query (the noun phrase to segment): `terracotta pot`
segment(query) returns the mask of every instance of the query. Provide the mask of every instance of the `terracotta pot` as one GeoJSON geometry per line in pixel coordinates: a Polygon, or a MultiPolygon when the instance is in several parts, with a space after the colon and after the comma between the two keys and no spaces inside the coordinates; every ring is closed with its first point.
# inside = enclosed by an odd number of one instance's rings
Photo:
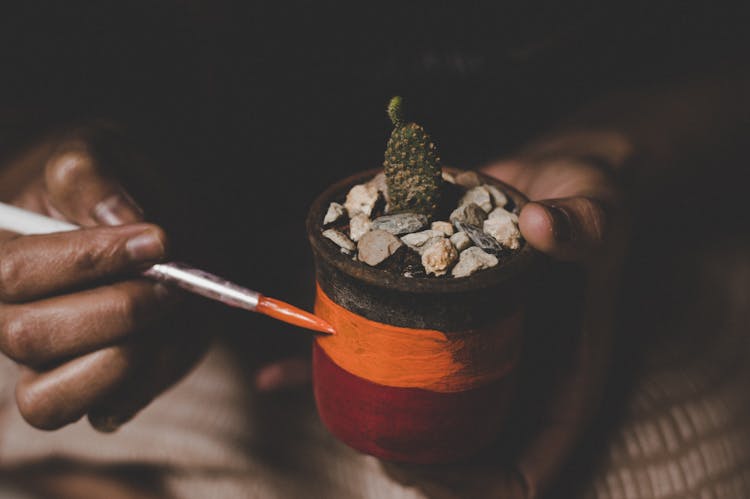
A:
{"type": "MultiPolygon", "coordinates": [[[[322,236],[322,219],[331,200],[342,200],[349,188],[372,177],[377,169],[352,176],[331,186],[316,199],[308,215],[307,228],[315,258],[317,283],[316,312],[334,325],[338,335],[316,338],[313,349],[314,392],[321,420],[336,437],[357,450],[391,461],[415,463],[451,462],[466,457],[492,443],[502,430],[515,390],[514,374],[521,352],[524,303],[540,264],[540,255],[527,245],[500,265],[464,278],[410,278],[361,263],[340,252],[340,248],[322,236]]],[[[515,189],[485,175],[482,180],[499,186],[520,207],[527,199],[515,189]]]]}

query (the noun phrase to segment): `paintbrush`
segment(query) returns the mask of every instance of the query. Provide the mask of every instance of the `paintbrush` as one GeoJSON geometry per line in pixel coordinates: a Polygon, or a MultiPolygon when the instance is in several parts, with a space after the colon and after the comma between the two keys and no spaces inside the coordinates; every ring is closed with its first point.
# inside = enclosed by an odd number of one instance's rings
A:
{"type": "MultiPolygon", "coordinates": [[[[183,263],[169,262],[154,265],[143,272],[142,275],[151,279],[174,285],[188,291],[228,305],[263,314],[284,322],[307,329],[334,335],[334,330],[328,323],[314,315],[279,300],[264,296],[260,293],[238,285],[217,276],[183,263]]],[[[0,229],[25,235],[40,234],[78,230],[79,226],[6,204],[0,202],[0,229]]]]}

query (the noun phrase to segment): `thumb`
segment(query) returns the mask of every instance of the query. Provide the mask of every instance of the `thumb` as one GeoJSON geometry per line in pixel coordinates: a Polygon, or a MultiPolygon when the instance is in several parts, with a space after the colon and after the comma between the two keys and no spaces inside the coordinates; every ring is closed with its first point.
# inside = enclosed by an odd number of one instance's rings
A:
{"type": "Polygon", "coordinates": [[[519,226],[523,236],[532,246],[556,259],[566,261],[580,261],[585,260],[600,249],[606,241],[612,218],[612,208],[600,200],[585,195],[565,198],[549,199],[531,202],[524,206],[519,217],[519,226]]]}

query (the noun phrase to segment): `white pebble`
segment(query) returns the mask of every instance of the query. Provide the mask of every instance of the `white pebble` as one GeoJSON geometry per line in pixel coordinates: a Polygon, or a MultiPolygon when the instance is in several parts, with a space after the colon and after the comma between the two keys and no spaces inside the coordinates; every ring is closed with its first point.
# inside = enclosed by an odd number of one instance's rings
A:
{"type": "Polygon", "coordinates": [[[352,241],[358,241],[366,233],[371,230],[372,223],[368,216],[363,213],[359,213],[350,219],[350,237],[352,241]]]}
{"type": "Polygon", "coordinates": [[[324,231],[323,230],[322,235],[330,240],[336,244],[341,248],[347,251],[354,251],[356,248],[355,244],[343,233],[341,231],[334,229],[328,229],[324,231]]]}
{"type": "Polygon", "coordinates": [[[420,253],[429,245],[436,241],[444,238],[444,234],[440,231],[428,229],[423,231],[408,234],[401,237],[401,241],[409,247],[420,253]]]}
{"type": "Polygon", "coordinates": [[[354,217],[357,213],[363,213],[369,217],[379,197],[379,192],[375,186],[366,184],[362,184],[353,186],[347,195],[344,205],[350,217],[354,217]]]}
{"type": "Polygon", "coordinates": [[[503,207],[507,205],[508,199],[506,195],[497,187],[493,185],[486,184],[482,186],[487,190],[491,197],[495,207],[503,207]]]}
{"type": "Polygon", "coordinates": [[[461,206],[473,203],[477,205],[486,213],[492,210],[492,203],[490,194],[484,186],[477,186],[467,191],[461,199],[458,206],[461,206]]]}
{"type": "Polygon", "coordinates": [[[484,221],[483,226],[483,231],[490,235],[502,245],[511,249],[518,249],[520,246],[521,235],[517,225],[513,220],[509,212],[507,216],[499,214],[492,218],[484,221]]]}
{"type": "Polygon", "coordinates": [[[502,219],[506,218],[510,218],[514,223],[518,224],[518,216],[514,213],[508,211],[503,208],[499,207],[492,210],[488,215],[488,219],[500,218],[502,219]]]}
{"type": "Polygon", "coordinates": [[[335,202],[331,202],[326,213],[324,217],[323,224],[325,225],[333,223],[337,221],[343,217],[345,213],[344,207],[340,204],[335,202]]]}
{"type": "Polygon", "coordinates": [[[437,276],[445,275],[450,267],[458,258],[458,252],[451,242],[447,239],[443,238],[432,243],[423,251],[421,260],[427,274],[433,274],[437,276]]]}
{"type": "Polygon", "coordinates": [[[371,187],[375,189],[383,195],[387,203],[389,199],[387,184],[385,174],[383,171],[367,182],[366,186],[371,187]]]}
{"type": "Polygon", "coordinates": [[[458,251],[462,251],[472,245],[472,241],[466,232],[460,231],[453,234],[450,238],[450,240],[457,249],[458,251]]]}
{"type": "Polygon", "coordinates": [[[493,255],[485,252],[481,249],[475,246],[462,251],[460,254],[458,263],[454,266],[451,273],[453,277],[465,277],[470,275],[479,270],[490,268],[496,266],[499,262],[497,258],[493,255]]]}
{"type": "Polygon", "coordinates": [[[431,223],[431,229],[435,231],[439,231],[449,237],[449,236],[453,235],[454,231],[453,225],[449,222],[443,221],[436,221],[431,223]]]}
{"type": "Polygon", "coordinates": [[[377,265],[395,253],[403,244],[398,238],[388,232],[381,230],[373,230],[363,235],[357,245],[358,251],[358,259],[363,262],[373,266],[377,265]]]}

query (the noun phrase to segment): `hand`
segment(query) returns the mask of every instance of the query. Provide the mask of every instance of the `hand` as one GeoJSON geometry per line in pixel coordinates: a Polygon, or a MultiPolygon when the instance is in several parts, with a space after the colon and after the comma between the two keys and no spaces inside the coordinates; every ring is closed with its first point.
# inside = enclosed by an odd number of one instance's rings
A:
{"type": "Polygon", "coordinates": [[[81,225],[83,230],[45,235],[22,236],[0,231],[0,350],[19,364],[22,372],[16,387],[17,405],[23,417],[36,428],[52,430],[76,421],[86,414],[97,429],[110,432],[126,421],[184,373],[196,360],[205,347],[205,340],[179,334],[177,321],[167,328],[164,318],[178,297],[177,292],[152,281],[137,278],[138,272],[166,257],[167,238],[159,226],[143,223],[143,214],[119,184],[103,174],[104,166],[95,152],[95,139],[89,136],[76,136],[57,141],[50,147],[39,173],[12,201],[16,205],[81,225]]]}
{"type": "MultiPolygon", "coordinates": [[[[598,255],[612,256],[611,245],[617,238],[609,237],[608,230],[612,224],[610,218],[614,215],[619,203],[619,194],[611,179],[611,175],[598,167],[579,160],[561,158],[541,161],[506,161],[486,167],[483,171],[516,187],[534,201],[526,206],[520,215],[519,224],[523,236],[532,246],[558,260],[579,262],[587,266],[594,263],[598,255]]],[[[306,384],[311,379],[309,359],[290,358],[260,367],[255,378],[255,387],[263,392],[306,384]]]]}
{"type": "MultiPolygon", "coordinates": [[[[557,304],[547,302],[542,295],[535,295],[536,299],[545,302],[532,304],[541,314],[555,316],[555,325],[540,332],[541,337],[528,342],[530,351],[545,349],[546,361],[559,361],[556,367],[544,362],[545,369],[531,369],[537,379],[529,380],[540,387],[519,386],[517,421],[507,423],[512,428],[501,438],[498,446],[466,463],[427,468],[385,465],[385,470],[401,481],[420,487],[431,497],[501,497],[505,499],[527,499],[539,497],[558,476],[594,414],[599,403],[610,357],[611,329],[610,320],[618,266],[623,246],[620,194],[613,181],[613,173],[575,157],[545,156],[546,159],[505,161],[488,166],[484,171],[518,188],[533,201],[525,206],[519,216],[520,230],[528,243],[556,260],[572,262],[586,270],[584,303],[562,304],[559,294],[551,297],[557,304]],[[583,316],[573,338],[555,338],[551,333],[561,336],[560,315],[550,310],[575,306],[583,306],[583,316]],[[566,346],[570,355],[561,354],[566,346]],[[542,390],[546,397],[537,397],[542,390]]],[[[565,281],[555,285],[566,294],[573,294],[574,283],[565,281]]]]}

